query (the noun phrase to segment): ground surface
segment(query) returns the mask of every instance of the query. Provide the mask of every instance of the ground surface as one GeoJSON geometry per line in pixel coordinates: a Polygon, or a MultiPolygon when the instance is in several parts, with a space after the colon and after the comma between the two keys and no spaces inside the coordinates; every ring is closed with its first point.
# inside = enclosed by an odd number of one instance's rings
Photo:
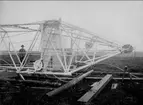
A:
{"type": "MultiPolygon", "coordinates": [[[[34,88],[34,84],[28,83],[18,83],[6,81],[0,81],[0,105],[51,105],[85,105],[85,103],[80,103],[76,101],[85,93],[92,87],[90,85],[96,81],[94,80],[90,80],[84,79],[83,81],[67,90],[64,91],[57,95],[53,97],[48,97],[44,94],[51,90],[50,89],[48,85],[42,87],[44,87],[50,90],[41,89],[36,89],[34,88]]],[[[97,98],[86,104],[91,105],[138,105],[142,105],[143,89],[143,87],[142,82],[138,81],[120,81],[112,80],[101,93],[97,98]],[[112,83],[117,83],[119,84],[117,89],[112,90],[111,87],[112,83]]],[[[98,64],[93,66],[94,71],[121,71],[122,68],[123,70],[125,66],[128,66],[128,71],[133,72],[138,72],[142,73],[143,71],[143,53],[137,51],[134,55],[133,53],[119,55],[104,61],[98,64]]],[[[13,77],[18,76],[14,73],[9,73],[1,72],[0,75],[0,79],[4,79],[2,78],[8,79],[9,77],[13,77]]],[[[66,82],[64,81],[56,80],[59,82],[64,84],[66,82]]],[[[40,88],[42,86],[36,85],[35,84],[35,88],[37,86],[40,88]]],[[[33,77],[35,78],[39,78],[38,75],[37,77],[33,77]]],[[[48,81],[47,79],[46,77],[46,81],[48,81]]],[[[52,82],[54,82],[53,79],[52,82]]]]}

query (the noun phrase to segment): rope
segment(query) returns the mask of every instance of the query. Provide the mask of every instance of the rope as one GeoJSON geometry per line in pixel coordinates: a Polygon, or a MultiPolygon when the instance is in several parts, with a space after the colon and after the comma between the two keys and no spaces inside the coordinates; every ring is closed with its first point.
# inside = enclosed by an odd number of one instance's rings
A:
{"type": "MultiPolygon", "coordinates": [[[[105,64],[113,67],[114,67],[122,71],[124,71],[124,69],[123,69],[118,66],[110,64],[105,64]]],[[[126,73],[128,73],[136,78],[140,78],[134,75],[129,72],[126,73]]],[[[133,55],[130,57],[134,58],[135,57],[134,53],[136,52],[134,51],[133,50],[133,55]]],[[[103,64],[105,63],[101,63],[99,64],[103,64]]]]}
{"type": "MultiPolygon", "coordinates": [[[[124,71],[124,69],[123,69],[118,66],[117,66],[110,64],[105,64],[113,67],[114,67],[122,71],[124,71]]],[[[138,77],[134,75],[129,72],[126,73],[128,73],[136,78],[138,78],[138,77]]],[[[105,63],[101,63],[99,64],[103,64],[105,63]]]]}

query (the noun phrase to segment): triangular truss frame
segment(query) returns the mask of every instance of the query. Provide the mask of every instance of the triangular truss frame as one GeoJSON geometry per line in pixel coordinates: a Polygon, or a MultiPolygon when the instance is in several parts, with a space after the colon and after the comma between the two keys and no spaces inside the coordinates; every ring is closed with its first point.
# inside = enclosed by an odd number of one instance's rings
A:
{"type": "Polygon", "coordinates": [[[88,31],[84,29],[65,22],[60,20],[49,20],[47,21],[37,22],[33,23],[21,24],[14,24],[0,25],[1,41],[0,43],[4,43],[7,49],[14,66],[6,68],[15,68],[17,73],[28,73],[47,74],[66,75],[70,75],[80,70],[82,70],[93,65],[98,63],[104,60],[114,56],[123,52],[122,45],[112,42],[98,36],[94,33],[88,31]],[[7,44],[5,40],[5,37],[9,35],[10,33],[14,32],[16,33],[21,31],[17,31],[16,29],[21,29],[23,30],[20,32],[35,32],[35,35],[24,58],[22,62],[20,61],[16,50],[14,51],[17,57],[20,64],[21,65],[17,66],[12,56],[10,51],[8,49],[7,44]],[[41,36],[40,50],[40,59],[36,60],[40,62],[35,66],[31,67],[26,67],[25,65],[28,58],[28,53],[30,52],[40,36],[41,36]],[[54,59],[56,59],[55,64],[56,65],[52,64],[52,66],[56,68],[57,64],[61,68],[55,70],[51,69],[46,66],[44,68],[43,63],[48,63],[44,65],[50,65],[49,63],[52,56],[54,56],[53,60],[54,59]],[[105,54],[98,56],[99,51],[98,46],[102,46],[109,48],[110,50],[103,50],[100,52],[106,52],[105,54]],[[10,31],[5,29],[9,27],[14,28],[16,28],[15,29],[14,31],[10,31]],[[67,43],[69,43],[68,47],[65,47],[66,41],[68,39],[67,43]],[[37,65],[41,69],[37,70],[33,67],[37,67],[37,65]],[[31,26],[33,26],[35,25],[39,28],[31,28],[31,26]],[[42,43],[45,43],[49,45],[45,45],[42,43]],[[47,53],[48,57],[46,59],[46,55],[47,53]],[[26,68],[26,70],[22,70],[26,68]]]}

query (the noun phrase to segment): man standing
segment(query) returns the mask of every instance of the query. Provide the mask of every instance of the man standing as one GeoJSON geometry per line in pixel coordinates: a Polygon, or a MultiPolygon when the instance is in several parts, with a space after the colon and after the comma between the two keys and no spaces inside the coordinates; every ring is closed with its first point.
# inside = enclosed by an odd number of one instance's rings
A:
{"type": "Polygon", "coordinates": [[[24,45],[21,45],[21,49],[19,51],[19,57],[21,62],[22,62],[25,56],[26,52],[25,48],[24,50],[24,45]]]}

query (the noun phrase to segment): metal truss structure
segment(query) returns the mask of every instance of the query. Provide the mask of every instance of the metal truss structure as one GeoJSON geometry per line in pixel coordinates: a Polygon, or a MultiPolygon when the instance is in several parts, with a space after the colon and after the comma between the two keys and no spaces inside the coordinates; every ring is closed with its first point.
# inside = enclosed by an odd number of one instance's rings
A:
{"type": "Polygon", "coordinates": [[[1,67],[5,67],[11,69],[15,69],[17,73],[30,73],[45,74],[66,75],[72,75],[72,72],[73,73],[91,66],[116,55],[122,53],[126,52],[124,51],[131,52],[132,50],[132,46],[128,45],[121,47],[123,46],[113,42],[112,42],[98,36],[94,33],[88,31],[84,29],[70,24],[63,21],[59,20],[51,20],[32,23],[22,24],[14,24],[0,25],[0,41],[1,55],[7,53],[8,53],[12,62],[12,64],[8,66],[1,65],[1,67]],[[18,49],[21,44],[25,45],[27,51],[23,60],[24,61],[20,61],[20,59],[18,55],[18,49]],[[33,64],[31,65],[28,64],[28,60],[32,54],[39,54],[39,57],[35,60],[33,64]],[[18,39],[19,43],[15,43],[18,39]]]}

